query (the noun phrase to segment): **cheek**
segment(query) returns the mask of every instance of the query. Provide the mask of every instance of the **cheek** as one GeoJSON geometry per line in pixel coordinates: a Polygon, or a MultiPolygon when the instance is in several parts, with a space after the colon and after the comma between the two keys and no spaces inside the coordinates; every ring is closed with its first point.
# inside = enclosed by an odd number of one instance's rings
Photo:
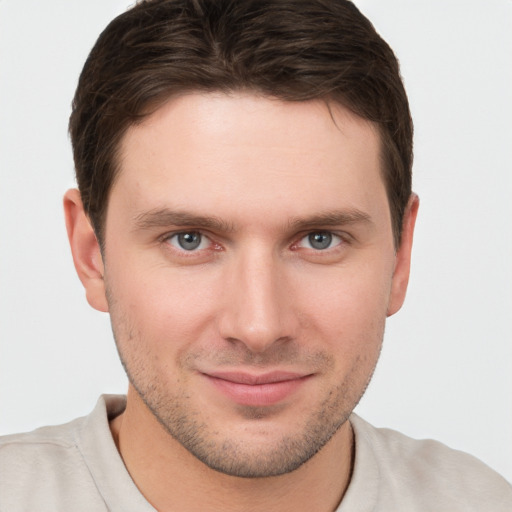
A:
{"type": "Polygon", "coordinates": [[[198,279],[184,272],[173,272],[165,268],[148,266],[141,272],[141,265],[130,265],[128,260],[123,270],[106,271],[111,316],[113,322],[127,326],[124,338],[137,337],[139,341],[155,352],[179,350],[180,345],[184,345],[195,339],[214,314],[213,309],[215,302],[214,286],[203,278],[198,279]]]}
{"type": "Polygon", "coordinates": [[[346,374],[356,367],[361,375],[371,373],[380,353],[382,342],[391,283],[391,272],[384,272],[382,268],[372,270],[367,268],[356,272],[339,272],[321,279],[318,277],[310,279],[302,289],[310,291],[307,294],[303,293],[300,307],[304,319],[303,326],[308,332],[306,338],[313,340],[321,340],[323,346],[336,358],[336,371],[346,374]]]}
{"type": "Polygon", "coordinates": [[[347,271],[343,270],[321,274],[306,274],[300,279],[301,283],[293,293],[301,297],[301,309],[311,317],[315,319],[316,327],[322,326],[330,330],[353,332],[371,330],[375,323],[380,325],[381,321],[386,315],[391,287],[391,271],[386,272],[381,269],[374,269],[366,268],[347,271]]]}

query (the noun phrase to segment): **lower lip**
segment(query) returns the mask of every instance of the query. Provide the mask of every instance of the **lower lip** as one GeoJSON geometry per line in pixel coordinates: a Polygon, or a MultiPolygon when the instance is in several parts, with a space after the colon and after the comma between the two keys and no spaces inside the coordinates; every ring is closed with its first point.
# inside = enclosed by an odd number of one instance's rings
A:
{"type": "Polygon", "coordinates": [[[238,383],[206,375],[209,381],[220,391],[230,399],[241,405],[256,406],[267,406],[276,404],[286,399],[300,388],[310,376],[288,380],[270,383],[253,385],[238,383]]]}

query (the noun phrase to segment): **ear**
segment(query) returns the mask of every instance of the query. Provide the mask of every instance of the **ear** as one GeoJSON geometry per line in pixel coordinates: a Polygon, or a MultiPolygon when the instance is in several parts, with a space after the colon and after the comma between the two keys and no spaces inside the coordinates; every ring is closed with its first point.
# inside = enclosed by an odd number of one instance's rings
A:
{"type": "Polygon", "coordinates": [[[395,257],[395,267],[392,279],[392,284],[387,314],[389,316],[395,314],[401,307],[404,301],[406,294],[409,278],[414,229],[419,206],[419,199],[417,195],[413,193],[408,202],[404,215],[402,226],[401,242],[395,257]]]}
{"type": "Polygon", "coordinates": [[[104,267],[99,244],[89,219],[84,210],[79,191],[75,189],[69,189],[64,196],[64,210],[68,237],[76,271],[85,289],[87,300],[92,307],[106,313],[108,309],[104,279],[104,267]]]}

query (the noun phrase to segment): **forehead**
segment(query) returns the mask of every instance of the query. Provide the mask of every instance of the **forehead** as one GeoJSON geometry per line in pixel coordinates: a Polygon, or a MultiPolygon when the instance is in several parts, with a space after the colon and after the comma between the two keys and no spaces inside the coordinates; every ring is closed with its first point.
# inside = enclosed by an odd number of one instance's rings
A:
{"type": "Polygon", "coordinates": [[[380,169],[380,142],[376,127],[337,104],[327,105],[324,101],[288,102],[252,94],[194,93],[172,99],[139,124],[129,128],[122,141],[120,155],[120,173],[113,187],[111,201],[118,195],[133,208],[143,209],[165,207],[188,208],[192,205],[200,213],[212,214],[212,210],[247,212],[252,215],[273,213],[290,216],[307,214],[307,207],[326,210],[347,206],[370,206],[375,196],[385,194],[380,169]]]}
{"type": "Polygon", "coordinates": [[[344,142],[340,136],[368,149],[379,139],[378,130],[374,124],[354,114],[338,103],[320,99],[304,101],[285,101],[275,98],[251,93],[237,92],[231,93],[216,92],[212,93],[190,93],[173,97],[140,123],[130,126],[123,138],[120,151],[124,156],[139,140],[152,139],[157,142],[163,137],[170,143],[177,146],[184,142],[191,145],[198,141],[202,144],[210,142],[215,145],[236,144],[242,148],[248,140],[252,140],[254,145],[267,144],[270,135],[274,146],[290,146],[295,139],[296,152],[305,151],[309,148],[303,146],[303,139],[307,138],[311,146],[315,146],[320,150],[328,150],[332,144],[338,146],[344,142]]]}

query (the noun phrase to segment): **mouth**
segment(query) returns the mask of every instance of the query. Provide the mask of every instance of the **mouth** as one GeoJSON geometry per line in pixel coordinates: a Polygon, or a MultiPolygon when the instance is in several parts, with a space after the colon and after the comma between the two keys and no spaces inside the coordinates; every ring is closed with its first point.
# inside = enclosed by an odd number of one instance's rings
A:
{"type": "Polygon", "coordinates": [[[298,391],[313,375],[282,371],[273,371],[262,374],[254,374],[243,372],[211,372],[202,374],[216,390],[229,399],[240,405],[255,406],[259,407],[272,405],[282,402],[298,391]]]}

